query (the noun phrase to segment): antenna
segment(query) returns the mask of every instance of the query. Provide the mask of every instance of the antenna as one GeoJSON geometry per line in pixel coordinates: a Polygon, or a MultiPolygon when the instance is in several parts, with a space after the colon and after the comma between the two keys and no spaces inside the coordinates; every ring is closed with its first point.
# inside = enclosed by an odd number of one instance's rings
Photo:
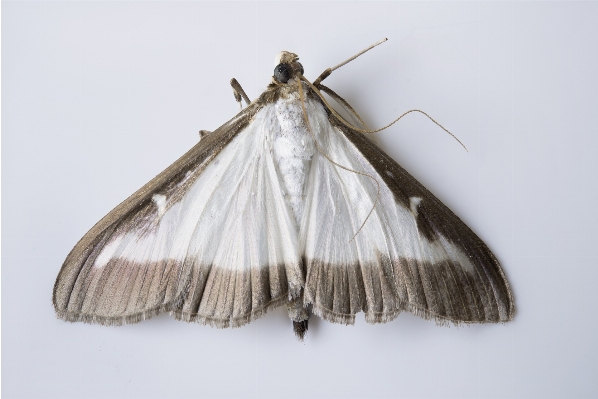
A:
{"type": "Polygon", "coordinates": [[[313,83],[315,87],[316,86],[327,77],[335,70],[339,68],[352,61],[363,54],[377,46],[387,41],[389,39],[385,38],[372,45],[353,56],[343,62],[339,64],[334,67],[326,69],[313,83]]]}

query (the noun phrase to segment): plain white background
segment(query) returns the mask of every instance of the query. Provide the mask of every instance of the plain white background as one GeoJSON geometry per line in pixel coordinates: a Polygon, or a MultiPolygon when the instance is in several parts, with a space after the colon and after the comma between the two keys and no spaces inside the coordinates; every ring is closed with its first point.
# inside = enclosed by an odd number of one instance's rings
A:
{"type": "Polygon", "coordinates": [[[398,398],[589,398],[598,396],[598,258],[596,254],[598,217],[598,3],[427,3],[371,3],[35,2],[2,2],[2,393],[4,398],[398,398]],[[326,82],[360,112],[371,127],[380,127],[410,108],[422,108],[456,134],[469,148],[468,154],[453,139],[421,115],[413,114],[377,136],[378,144],[458,214],[491,247],[503,265],[515,294],[517,314],[508,325],[479,325],[462,328],[442,328],[406,313],[389,324],[369,326],[359,314],[355,327],[333,325],[312,317],[309,340],[297,343],[283,307],[242,328],[223,330],[179,322],[165,315],[138,324],[115,328],[57,321],[51,305],[51,287],[65,257],[81,236],[100,218],[195,144],[200,129],[214,130],[238,112],[228,81],[235,76],[253,100],[269,83],[275,54],[284,49],[298,53],[309,79],[385,36],[389,42],[333,73],[326,82]]]}

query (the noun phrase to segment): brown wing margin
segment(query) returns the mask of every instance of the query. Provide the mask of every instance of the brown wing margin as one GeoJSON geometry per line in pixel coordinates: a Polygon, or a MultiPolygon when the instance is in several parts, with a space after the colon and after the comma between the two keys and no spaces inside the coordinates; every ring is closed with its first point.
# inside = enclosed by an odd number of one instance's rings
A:
{"type": "Polygon", "coordinates": [[[314,313],[330,321],[352,325],[356,313],[363,310],[367,321],[372,323],[385,322],[396,318],[401,311],[409,311],[426,319],[431,319],[440,324],[451,322],[455,324],[472,323],[507,322],[514,317],[514,301],[506,276],[496,258],[485,244],[454,213],[392,159],[363,135],[342,124],[333,114],[329,114],[330,123],[341,131],[378,173],[383,182],[391,191],[397,204],[409,209],[411,197],[423,198],[418,208],[417,221],[418,232],[432,242],[442,236],[463,251],[475,268],[469,274],[459,262],[448,261],[432,264],[402,258],[392,259],[386,254],[380,254],[379,261],[371,264],[339,265],[325,265],[309,261],[306,289],[314,306],[314,313]]]}
{"type": "MultiPolygon", "coordinates": [[[[253,103],[229,121],[204,138],[184,155],[153,179],[111,211],[86,233],[71,251],[64,262],[55,282],[52,299],[57,316],[62,319],[70,321],[80,320],[90,322],[96,321],[93,316],[80,315],[69,310],[69,305],[72,293],[80,274],[90,258],[97,256],[97,247],[129,216],[139,211],[143,212],[154,192],[165,189],[183,179],[187,171],[201,164],[207,165],[231,140],[247,126],[261,107],[261,103],[253,103]]],[[[148,309],[148,313],[157,313],[177,306],[174,302],[181,299],[172,298],[172,304],[163,304],[160,309],[148,309]]],[[[112,324],[109,322],[101,324],[112,324]]]]}

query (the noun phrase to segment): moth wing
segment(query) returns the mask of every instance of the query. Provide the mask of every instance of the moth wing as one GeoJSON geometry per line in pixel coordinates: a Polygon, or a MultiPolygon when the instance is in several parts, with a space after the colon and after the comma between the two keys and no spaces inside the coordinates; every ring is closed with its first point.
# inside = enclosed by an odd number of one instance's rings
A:
{"type": "Polygon", "coordinates": [[[297,296],[303,283],[301,260],[297,250],[296,222],[285,204],[272,158],[265,155],[264,139],[268,132],[264,124],[269,110],[252,105],[219,129],[203,138],[196,146],[162,173],[118,206],[88,232],[68,255],[55,283],[53,301],[58,317],[70,321],[80,321],[117,325],[139,321],[164,311],[172,312],[179,319],[202,322],[222,327],[241,325],[258,317],[271,307],[284,303],[288,296],[297,296]]]}
{"type": "Polygon", "coordinates": [[[368,219],[377,195],[377,185],[371,178],[338,168],[320,153],[314,155],[308,185],[306,208],[301,229],[302,247],[306,263],[305,303],[312,303],[314,313],[332,322],[353,324],[356,312],[364,311],[368,322],[384,322],[394,319],[403,310],[441,323],[504,322],[513,318],[513,300],[507,280],[497,260],[488,248],[461,220],[391,158],[360,133],[346,127],[320,106],[310,103],[309,108],[310,122],[320,144],[330,159],[351,169],[369,174],[380,183],[380,198],[368,219]],[[366,218],[362,230],[353,238],[366,218]]]}

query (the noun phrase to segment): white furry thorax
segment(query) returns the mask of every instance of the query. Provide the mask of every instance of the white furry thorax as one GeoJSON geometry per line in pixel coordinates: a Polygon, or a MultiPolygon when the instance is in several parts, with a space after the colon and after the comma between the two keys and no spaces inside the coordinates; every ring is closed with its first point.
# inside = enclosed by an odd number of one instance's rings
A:
{"type": "Polygon", "coordinates": [[[279,127],[273,139],[273,154],[279,170],[280,175],[284,183],[285,196],[292,210],[298,227],[300,225],[305,201],[305,186],[315,148],[314,142],[305,122],[300,100],[298,94],[279,99],[274,105],[275,113],[279,127]]]}

